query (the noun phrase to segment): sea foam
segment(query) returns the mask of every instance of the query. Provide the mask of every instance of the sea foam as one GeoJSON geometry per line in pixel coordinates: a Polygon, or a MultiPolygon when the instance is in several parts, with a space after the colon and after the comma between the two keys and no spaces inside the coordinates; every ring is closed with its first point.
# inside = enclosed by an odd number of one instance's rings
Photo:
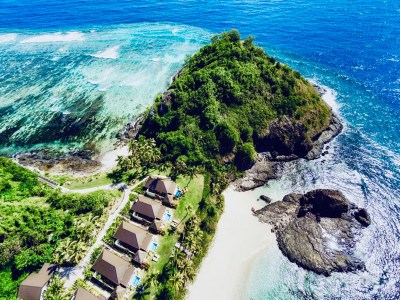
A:
{"type": "Polygon", "coordinates": [[[99,51],[94,54],[90,55],[97,58],[110,59],[117,59],[119,56],[119,52],[120,46],[112,46],[114,47],[107,48],[107,49],[103,51],[99,51]]]}
{"type": "Polygon", "coordinates": [[[17,37],[17,34],[16,34],[10,33],[12,34],[8,34],[0,35],[0,44],[5,43],[9,43],[15,41],[17,37]]]}
{"type": "Polygon", "coordinates": [[[60,42],[64,42],[81,41],[85,40],[85,36],[83,33],[79,32],[69,32],[65,34],[59,32],[57,33],[51,34],[47,34],[39,35],[28,37],[22,40],[21,43],[43,43],[60,42]]]}

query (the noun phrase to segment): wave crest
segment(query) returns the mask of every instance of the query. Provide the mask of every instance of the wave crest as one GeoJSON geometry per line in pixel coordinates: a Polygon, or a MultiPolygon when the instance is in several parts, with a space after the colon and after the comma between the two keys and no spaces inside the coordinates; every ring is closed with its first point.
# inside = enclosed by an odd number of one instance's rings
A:
{"type": "Polygon", "coordinates": [[[117,59],[119,56],[119,52],[120,46],[112,46],[114,47],[107,48],[107,49],[103,51],[99,51],[92,55],[90,55],[97,58],[110,59],[117,59]]]}
{"type": "Polygon", "coordinates": [[[65,34],[58,32],[59,33],[38,35],[29,37],[22,40],[21,43],[41,43],[62,42],[81,41],[85,40],[85,36],[82,32],[78,32],[74,31],[75,32],[69,32],[65,34]]]}
{"type": "Polygon", "coordinates": [[[0,35],[0,44],[5,43],[9,43],[15,41],[17,38],[17,34],[11,33],[12,34],[8,34],[0,35]]]}

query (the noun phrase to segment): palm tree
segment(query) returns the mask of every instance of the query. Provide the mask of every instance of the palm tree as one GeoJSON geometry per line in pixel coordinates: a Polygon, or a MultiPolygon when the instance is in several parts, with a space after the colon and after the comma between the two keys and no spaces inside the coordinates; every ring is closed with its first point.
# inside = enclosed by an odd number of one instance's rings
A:
{"type": "Polygon", "coordinates": [[[66,294],[64,290],[64,285],[60,278],[58,274],[53,277],[53,278],[49,284],[43,296],[43,300],[67,300],[70,298],[66,294]]]}
{"type": "Polygon", "coordinates": [[[186,215],[185,213],[185,215],[181,220],[177,226],[178,227],[186,218],[189,214],[193,214],[194,213],[194,209],[192,204],[188,204],[185,208],[186,215]]]}
{"type": "Polygon", "coordinates": [[[171,258],[170,259],[170,263],[173,268],[180,268],[182,266],[182,262],[185,258],[185,254],[183,252],[176,250],[174,250],[174,251],[171,258]]]}
{"type": "Polygon", "coordinates": [[[190,176],[189,177],[189,180],[186,185],[185,188],[187,188],[197,173],[199,173],[199,168],[194,166],[190,166],[192,167],[187,167],[186,171],[186,175],[190,176]]]}
{"type": "Polygon", "coordinates": [[[134,299],[139,300],[143,300],[149,298],[146,296],[150,295],[150,286],[147,281],[145,283],[138,286],[136,290],[136,292],[133,298],[134,299]]]}
{"type": "Polygon", "coordinates": [[[184,244],[185,248],[193,252],[197,251],[199,247],[199,242],[200,242],[202,238],[203,232],[201,231],[195,232],[193,231],[189,233],[185,239],[184,244]]]}
{"type": "Polygon", "coordinates": [[[196,272],[193,261],[189,259],[186,259],[185,262],[184,266],[181,271],[184,277],[185,283],[189,281],[192,281],[196,275],[196,272]]]}
{"type": "Polygon", "coordinates": [[[176,270],[175,271],[170,278],[169,281],[174,288],[175,290],[179,291],[184,287],[185,283],[185,278],[183,273],[176,270]]]}
{"type": "Polygon", "coordinates": [[[160,272],[156,270],[152,272],[148,275],[147,281],[150,283],[151,286],[157,286],[157,285],[159,282],[159,278],[160,272]]]}

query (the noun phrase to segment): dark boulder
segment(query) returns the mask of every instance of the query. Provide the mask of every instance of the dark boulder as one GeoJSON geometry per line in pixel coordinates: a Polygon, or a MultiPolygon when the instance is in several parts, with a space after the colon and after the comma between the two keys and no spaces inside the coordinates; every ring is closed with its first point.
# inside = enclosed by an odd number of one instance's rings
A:
{"type": "Polygon", "coordinates": [[[341,217],[341,215],[349,211],[349,203],[342,193],[338,191],[325,189],[319,189],[306,193],[300,200],[300,207],[298,216],[300,217],[304,216],[308,212],[309,212],[320,217],[328,217],[335,218],[341,217]]]}
{"type": "Polygon", "coordinates": [[[365,227],[368,227],[371,223],[371,219],[369,213],[363,208],[361,208],[357,210],[354,215],[355,219],[362,225],[365,227]]]}
{"type": "Polygon", "coordinates": [[[260,199],[264,201],[268,204],[272,202],[272,199],[265,195],[261,195],[260,198],[260,199]]]}

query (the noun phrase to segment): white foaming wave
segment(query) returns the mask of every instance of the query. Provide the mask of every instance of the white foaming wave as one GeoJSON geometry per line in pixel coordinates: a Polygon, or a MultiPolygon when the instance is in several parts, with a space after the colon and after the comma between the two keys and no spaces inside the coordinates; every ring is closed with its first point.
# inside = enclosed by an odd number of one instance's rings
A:
{"type": "Polygon", "coordinates": [[[73,32],[69,32],[65,34],[59,32],[52,34],[46,34],[29,37],[22,40],[21,43],[45,43],[60,42],[64,42],[81,41],[85,40],[85,36],[82,32],[78,32],[74,31],[73,32]]]}
{"type": "Polygon", "coordinates": [[[90,55],[97,58],[110,59],[117,59],[119,56],[119,52],[120,46],[113,46],[103,51],[99,51],[94,54],[90,55]]]}
{"type": "Polygon", "coordinates": [[[0,44],[5,43],[9,43],[15,41],[17,38],[17,34],[12,33],[10,34],[6,34],[0,35],[0,44]]]}
{"type": "Polygon", "coordinates": [[[160,60],[160,58],[151,58],[150,60],[154,62],[159,62],[160,60]]]}
{"type": "Polygon", "coordinates": [[[337,97],[337,92],[333,89],[327,86],[321,84],[315,79],[309,79],[309,82],[313,84],[317,85],[323,88],[326,92],[322,95],[322,99],[330,106],[335,113],[338,113],[340,108],[340,104],[336,101],[337,97]]]}

